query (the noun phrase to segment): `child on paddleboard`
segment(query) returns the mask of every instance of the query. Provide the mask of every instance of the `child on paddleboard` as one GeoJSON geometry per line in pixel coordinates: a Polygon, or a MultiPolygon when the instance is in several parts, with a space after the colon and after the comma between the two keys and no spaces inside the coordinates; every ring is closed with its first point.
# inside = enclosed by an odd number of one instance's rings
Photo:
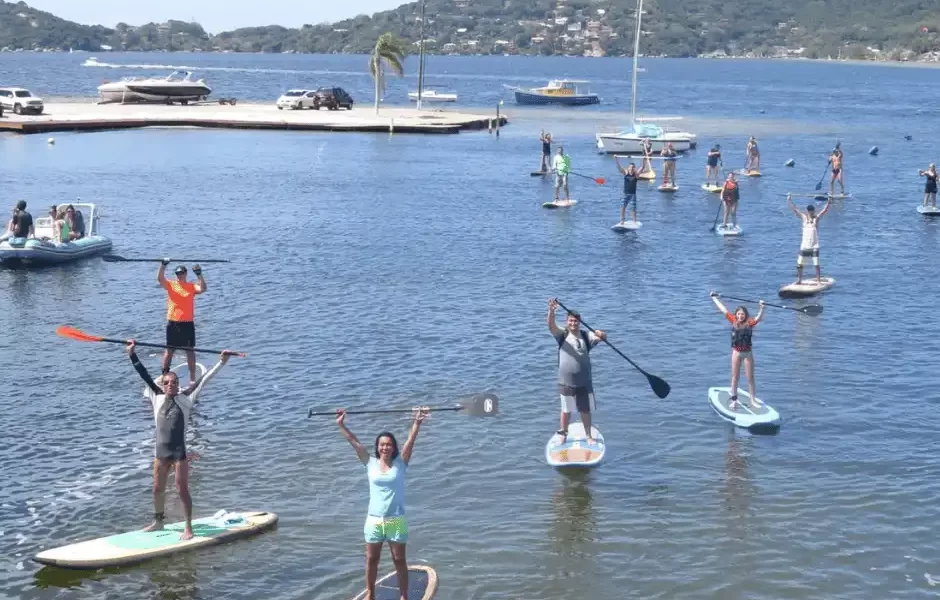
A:
{"type": "Polygon", "coordinates": [[[715,305],[731,324],[732,355],[731,360],[731,400],[729,408],[734,409],[739,407],[737,396],[740,368],[743,362],[748,380],[748,389],[750,396],[750,406],[755,409],[761,407],[756,395],[756,388],[754,376],[754,361],[752,351],[752,338],[753,330],[761,321],[764,315],[765,303],[761,299],[759,314],[754,318],[750,318],[749,312],[745,306],[738,306],[732,314],[719,299],[719,294],[711,291],[711,297],[715,305]]]}

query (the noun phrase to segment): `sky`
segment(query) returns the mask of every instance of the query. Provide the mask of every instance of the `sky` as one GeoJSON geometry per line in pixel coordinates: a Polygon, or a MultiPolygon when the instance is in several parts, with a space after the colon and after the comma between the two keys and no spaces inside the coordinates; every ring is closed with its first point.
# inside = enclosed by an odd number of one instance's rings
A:
{"type": "Polygon", "coordinates": [[[129,0],[25,0],[28,5],[69,20],[85,24],[98,24],[111,27],[120,22],[136,25],[152,22],[163,22],[169,19],[199,22],[210,34],[241,27],[267,25],[281,25],[289,27],[298,27],[306,23],[315,24],[327,21],[332,22],[362,14],[369,14],[407,4],[410,0],[266,0],[161,0],[157,3],[129,0]]]}

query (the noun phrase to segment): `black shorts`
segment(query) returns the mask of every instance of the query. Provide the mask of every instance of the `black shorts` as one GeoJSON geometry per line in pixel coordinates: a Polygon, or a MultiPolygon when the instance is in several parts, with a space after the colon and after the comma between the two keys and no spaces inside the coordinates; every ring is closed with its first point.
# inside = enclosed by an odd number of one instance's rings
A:
{"type": "Polygon", "coordinates": [[[166,345],[171,346],[185,348],[191,348],[195,346],[195,328],[193,322],[188,322],[168,321],[166,328],[166,345]]]}

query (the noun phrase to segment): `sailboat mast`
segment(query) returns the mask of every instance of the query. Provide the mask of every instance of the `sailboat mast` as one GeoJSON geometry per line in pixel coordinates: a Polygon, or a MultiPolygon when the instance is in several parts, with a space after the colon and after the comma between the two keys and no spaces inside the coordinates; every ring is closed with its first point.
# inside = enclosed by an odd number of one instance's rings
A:
{"type": "Polygon", "coordinates": [[[419,60],[418,86],[417,97],[417,109],[422,110],[423,85],[425,56],[425,10],[426,0],[421,0],[420,21],[420,36],[419,49],[420,47],[419,60]]]}
{"type": "Polygon", "coordinates": [[[641,21],[643,0],[638,0],[637,4],[636,25],[633,62],[632,85],[631,125],[635,125],[636,115],[637,74],[638,68],[639,43],[641,32],[641,21]]]}

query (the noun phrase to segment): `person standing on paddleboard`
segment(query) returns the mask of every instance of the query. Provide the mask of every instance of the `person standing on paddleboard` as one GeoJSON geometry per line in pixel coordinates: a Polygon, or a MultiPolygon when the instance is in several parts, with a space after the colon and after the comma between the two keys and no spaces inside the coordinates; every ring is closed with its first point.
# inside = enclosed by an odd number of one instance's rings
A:
{"type": "Polygon", "coordinates": [[[560,145],[556,154],[552,162],[552,169],[555,173],[554,201],[558,203],[560,190],[563,186],[565,194],[565,200],[569,202],[570,198],[568,184],[568,178],[571,167],[571,160],[569,156],[564,153],[564,148],[560,145]]]}
{"type": "Polygon", "coordinates": [[[723,203],[724,214],[722,228],[727,228],[730,222],[732,227],[736,225],[736,215],[739,198],[739,190],[734,173],[729,173],[723,186],[721,192],[721,199],[723,203]]]}
{"type": "Polygon", "coordinates": [[[184,390],[180,390],[178,376],[172,371],[160,375],[160,386],[154,381],[135,353],[135,340],[128,340],[127,350],[132,364],[147,386],[147,395],[152,404],[156,428],[155,455],[153,467],[153,493],[154,521],[144,531],[158,531],[164,528],[165,488],[170,469],[175,467],[176,486],[184,508],[185,526],[181,540],[192,539],[192,501],[188,486],[189,470],[189,458],[186,451],[185,437],[186,427],[190,414],[199,394],[206,384],[227,362],[232,351],[223,350],[218,361],[198,382],[192,383],[184,390]]]}
{"type": "Polygon", "coordinates": [[[918,175],[926,177],[926,182],[924,192],[925,194],[923,204],[924,207],[931,206],[936,208],[936,202],[938,174],[934,163],[930,163],[927,170],[920,170],[918,175]]]}
{"type": "Polygon", "coordinates": [[[199,264],[192,268],[199,281],[192,283],[187,281],[187,268],[181,264],[175,269],[176,281],[169,281],[165,276],[165,270],[171,259],[163,258],[158,271],[158,281],[167,293],[167,310],[166,343],[168,347],[164,354],[162,368],[164,374],[169,372],[176,347],[185,349],[190,376],[190,384],[196,380],[196,360],[195,353],[192,349],[196,344],[194,320],[194,308],[195,296],[203,293],[208,289],[199,264]]]}
{"type": "Polygon", "coordinates": [[[676,185],[676,160],[677,154],[671,142],[668,142],[660,154],[664,161],[664,170],[662,184],[674,186],[676,185]]]}
{"type": "Polygon", "coordinates": [[[819,259],[819,247],[818,222],[830,209],[833,197],[829,197],[823,209],[817,215],[813,204],[808,205],[805,213],[800,211],[793,202],[791,194],[787,194],[787,198],[790,209],[802,220],[802,236],[800,249],[797,261],[798,284],[802,283],[803,267],[805,258],[811,258],[815,267],[817,283],[821,283],[821,269],[819,259]]]}
{"type": "Polygon", "coordinates": [[[596,408],[592,380],[591,366],[589,352],[596,345],[607,338],[605,331],[585,332],[581,330],[580,314],[572,311],[568,313],[565,329],[559,328],[555,321],[555,313],[559,303],[551,297],[548,308],[548,326],[558,346],[558,380],[561,404],[560,427],[557,433],[561,437],[560,444],[567,440],[567,431],[571,413],[575,411],[580,413],[588,443],[595,441],[592,435],[592,410],[596,408]]]}
{"type": "Polygon", "coordinates": [[[760,154],[756,138],[752,135],[748,141],[746,150],[747,154],[746,164],[744,169],[747,174],[753,171],[759,172],[760,168],[760,154]]]}
{"type": "Polygon", "coordinates": [[[644,138],[642,142],[643,161],[639,173],[642,175],[654,171],[651,161],[651,159],[653,148],[652,143],[650,138],[644,138]]]}
{"type": "Polygon", "coordinates": [[[710,182],[711,178],[714,176],[715,186],[720,186],[720,174],[719,165],[722,164],[721,155],[720,144],[715,144],[709,151],[707,156],[706,177],[706,185],[710,182]]]}
{"type": "Polygon", "coordinates": [[[841,147],[841,142],[837,142],[829,157],[832,173],[830,184],[830,196],[834,196],[834,190],[835,182],[838,181],[841,189],[841,194],[845,196],[844,181],[844,169],[843,162],[844,156],[841,147]]]}
{"type": "Polygon", "coordinates": [[[753,328],[759,324],[763,318],[765,307],[765,301],[759,300],[760,309],[758,315],[752,320],[746,307],[738,306],[732,314],[719,299],[719,295],[715,292],[711,292],[711,298],[719,310],[732,325],[731,333],[732,351],[731,364],[730,406],[732,410],[740,406],[737,399],[737,392],[741,365],[744,364],[747,377],[751,408],[758,409],[761,405],[756,395],[756,388],[754,376],[754,363],[752,347],[752,340],[753,328]]]}
{"type": "Polygon", "coordinates": [[[542,146],[542,150],[540,168],[540,172],[545,173],[549,172],[552,158],[551,153],[551,148],[552,138],[551,133],[546,133],[543,129],[540,135],[540,139],[542,146]]]}
{"type": "Polygon", "coordinates": [[[632,213],[632,221],[637,222],[636,199],[638,175],[633,161],[624,169],[616,155],[615,159],[618,169],[624,178],[623,199],[620,212],[620,222],[624,222],[627,208],[631,209],[632,213]]]}
{"type": "Polygon", "coordinates": [[[373,456],[348,428],[345,423],[346,410],[337,410],[336,422],[342,434],[354,448],[359,459],[366,467],[370,490],[370,500],[364,530],[366,549],[366,569],[367,599],[375,600],[375,586],[383,543],[387,541],[396,571],[402,600],[408,600],[408,567],[406,557],[406,544],[408,536],[408,528],[405,516],[405,475],[421,425],[430,413],[426,407],[415,409],[412,426],[408,437],[399,454],[398,442],[391,432],[382,432],[376,437],[373,456]]]}

